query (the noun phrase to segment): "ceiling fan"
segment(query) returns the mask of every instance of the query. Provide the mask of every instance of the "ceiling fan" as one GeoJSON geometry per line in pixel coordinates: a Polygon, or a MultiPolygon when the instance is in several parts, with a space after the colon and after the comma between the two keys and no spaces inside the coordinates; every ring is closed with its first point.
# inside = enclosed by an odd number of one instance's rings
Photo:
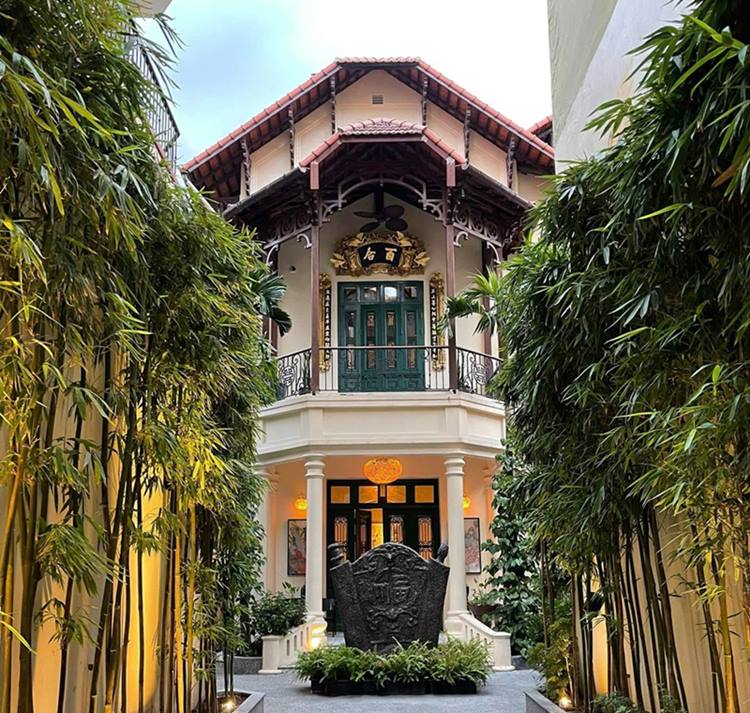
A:
{"type": "Polygon", "coordinates": [[[365,233],[372,232],[382,225],[387,229],[396,232],[405,231],[408,227],[408,223],[401,217],[404,213],[404,208],[396,204],[384,206],[384,193],[381,187],[374,192],[374,209],[372,212],[366,211],[355,211],[356,216],[372,219],[360,228],[360,232],[365,233]]]}

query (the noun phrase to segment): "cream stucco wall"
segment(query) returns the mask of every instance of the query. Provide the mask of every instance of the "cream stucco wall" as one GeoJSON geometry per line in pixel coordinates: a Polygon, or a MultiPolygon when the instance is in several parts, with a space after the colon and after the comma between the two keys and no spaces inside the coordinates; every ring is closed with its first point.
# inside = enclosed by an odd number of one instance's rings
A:
{"type": "MultiPolygon", "coordinates": [[[[306,519],[306,512],[295,509],[295,500],[305,494],[304,460],[293,460],[271,467],[272,477],[271,535],[267,546],[273,563],[269,575],[269,587],[280,591],[286,583],[298,588],[305,584],[305,576],[289,576],[287,566],[287,523],[289,519],[306,519]]],[[[469,507],[464,510],[464,517],[478,517],[480,521],[481,538],[484,542],[489,536],[489,521],[491,506],[486,479],[494,469],[494,461],[469,457],[465,460],[464,493],[470,500],[469,507]]],[[[440,540],[445,541],[447,537],[447,504],[443,460],[440,456],[400,455],[404,468],[404,477],[410,479],[437,479],[440,520],[440,540]]],[[[326,457],[325,475],[327,480],[360,480],[364,485],[369,482],[362,477],[362,469],[366,457],[354,455],[339,455],[326,457]]],[[[480,575],[470,574],[467,578],[467,585],[473,590],[480,579],[480,575]]],[[[486,564],[488,555],[482,552],[482,564],[486,564]]],[[[324,512],[324,532],[327,532],[327,520],[324,512]]],[[[325,560],[325,543],[320,555],[325,560]]]]}
{"type": "Polygon", "coordinates": [[[385,117],[421,124],[421,96],[384,70],[373,70],[338,94],[336,101],[336,114],[337,126],[341,127],[363,119],[385,117]],[[372,104],[373,95],[383,95],[383,104],[372,104]]]}
{"type": "MultiPolygon", "coordinates": [[[[378,274],[356,278],[347,275],[337,276],[330,264],[330,259],[339,240],[358,231],[365,219],[354,215],[355,211],[367,211],[372,209],[372,197],[366,197],[335,214],[331,222],[322,227],[320,233],[320,256],[321,272],[327,273],[332,281],[332,346],[338,345],[338,283],[344,282],[399,281],[403,280],[423,282],[424,343],[429,343],[429,281],[432,274],[439,271],[445,278],[446,269],[445,228],[434,217],[397,199],[386,193],[385,205],[398,204],[404,207],[404,217],[409,225],[409,233],[423,241],[430,260],[423,274],[404,277],[378,274]]],[[[289,241],[280,246],[278,268],[287,283],[287,292],[282,306],[292,315],[293,327],[289,333],[279,339],[279,355],[285,355],[310,347],[310,252],[299,242],[289,241]]],[[[456,289],[460,290],[469,285],[474,274],[481,271],[481,246],[478,240],[466,240],[455,251],[456,289]]],[[[457,320],[456,335],[458,346],[477,351],[483,351],[483,336],[475,333],[476,320],[472,317],[457,320]]]]}
{"type": "MultiPolygon", "coordinates": [[[[341,127],[362,120],[378,118],[398,119],[422,125],[421,96],[384,70],[373,70],[338,94],[336,98],[336,126],[341,127]],[[374,95],[382,96],[383,104],[373,104],[374,95]]],[[[250,154],[250,194],[257,191],[291,170],[289,133],[285,131],[250,154]]],[[[306,116],[295,123],[294,158],[296,166],[331,134],[331,102],[326,102],[306,116]]],[[[507,183],[506,152],[472,130],[470,134],[470,160],[478,169],[501,183],[507,183]]],[[[427,103],[427,125],[460,154],[464,155],[464,141],[463,124],[432,102],[427,103]]],[[[522,189],[515,189],[523,195],[522,189]]]]}

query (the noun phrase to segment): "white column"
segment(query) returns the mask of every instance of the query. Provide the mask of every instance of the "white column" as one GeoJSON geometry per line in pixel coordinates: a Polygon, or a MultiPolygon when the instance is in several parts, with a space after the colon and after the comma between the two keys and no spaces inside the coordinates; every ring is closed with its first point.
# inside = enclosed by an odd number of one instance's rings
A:
{"type": "Polygon", "coordinates": [[[308,617],[316,626],[312,637],[319,642],[325,631],[325,619],[322,605],[325,569],[324,546],[324,469],[325,463],[321,454],[311,454],[305,457],[305,469],[307,504],[306,574],[306,603],[308,611],[308,617]]]}
{"type": "Polygon", "coordinates": [[[463,627],[460,619],[461,615],[467,613],[463,512],[464,472],[464,458],[455,454],[444,460],[446,483],[448,539],[449,552],[448,561],[450,568],[447,597],[448,601],[445,629],[450,634],[463,638],[463,627]]]}

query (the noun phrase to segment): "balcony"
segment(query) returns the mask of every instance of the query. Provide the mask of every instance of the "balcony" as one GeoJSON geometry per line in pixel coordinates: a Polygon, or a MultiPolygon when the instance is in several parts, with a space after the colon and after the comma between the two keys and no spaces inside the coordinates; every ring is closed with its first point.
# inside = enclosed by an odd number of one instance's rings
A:
{"type": "Polygon", "coordinates": [[[148,120],[155,139],[155,147],[160,157],[166,161],[174,176],[177,170],[179,129],[170,107],[167,93],[165,89],[166,78],[155,66],[135,27],[126,33],[127,41],[127,55],[130,60],[153,86],[145,98],[148,120]]]}
{"type": "Polygon", "coordinates": [[[288,398],[321,392],[355,393],[389,392],[460,392],[491,398],[489,384],[500,368],[502,362],[493,356],[458,347],[453,350],[453,359],[450,346],[353,346],[321,348],[317,374],[313,373],[312,349],[305,349],[278,358],[277,400],[281,401],[288,398]],[[316,376],[317,388],[312,388],[316,376]]]}

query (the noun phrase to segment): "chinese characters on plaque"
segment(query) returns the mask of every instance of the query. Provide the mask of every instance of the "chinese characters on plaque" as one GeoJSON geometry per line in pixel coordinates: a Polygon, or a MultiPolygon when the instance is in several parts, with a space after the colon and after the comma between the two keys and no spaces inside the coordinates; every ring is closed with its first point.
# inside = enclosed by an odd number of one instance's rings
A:
{"type": "Polygon", "coordinates": [[[338,275],[362,276],[377,273],[400,275],[420,274],[424,272],[424,267],[430,260],[420,240],[404,232],[385,232],[361,233],[342,239],[338,244],[330,260],[338,275]]]}

